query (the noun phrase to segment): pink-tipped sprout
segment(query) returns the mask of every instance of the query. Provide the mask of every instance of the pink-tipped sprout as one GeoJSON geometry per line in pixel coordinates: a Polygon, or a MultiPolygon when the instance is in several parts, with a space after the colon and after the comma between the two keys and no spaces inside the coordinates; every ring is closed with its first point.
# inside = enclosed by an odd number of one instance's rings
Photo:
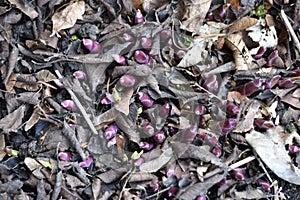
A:
{"type": "Polygon", "coordinates": [[[256,183],[264,189],[265,191],[270,192],[271,188],[270,184],[268,183],[269,182],[263,179],[257,179],[256,183]]]}
{"type": "Polygon", "coordinates": [[[289,148],[289,153],[292,154],[298,154],[300,151],[300,147],[296,145],[290,145],[289,148]]]}
{"type": "Polygon", "coordinates": [[[276,75],[270,78],[265,81],[265,87],[266,89],[270,89],[272,88],[277,84],[281,77],[280,75],[276,75]]]}
{"type": "Polygon", "coordinates": [[[79,70],[77,72],[76,70],[73,74],[73,76],[80,80],[85,80],[86,79],[86,75],[83,71],[79,70]]]}
{"type": "Polygon", "coordinates": [[[111,138],[108,142],[107,145],[108,149],[109,148],[116,144],[116,137],[111,138]]]}
{"type": "Polygon", "coordinates": [[[101,45],[96,41],[89,39],[84,39],[82,40],[84,45],[86,49],[88,49],[90,53],[99,53],[101,49],[101,45]]]}
{"type": "Polygon", "coordinates": [[[59,152],[58,155],[59,159],[65,161],[70,161],[72,157],[72,154],[69,152],[59,152]]]}
{"type": "Polygon", "coordinates": [[[154,101],[147,93],[143,92],[138,92],[138,97],[141,102],[145,108],[150,108],[154,103],[154,101]]]}
{"type": "Polygon", "coordinates": [[[263,119],[255,119],[254,122],[255,126],[259,128],[259,129],[263,129],[265,130],[271,128],[273,128],[275,126],[273,122],[272,121],[268,121],[263,119]]]}
{"type": "Polygon", "coordinates": [[[124,56],[116,54],[113,54],[112,56],[115,61],[119,64],[122,65],[126,65],[126,60],[124,56]]]}
{"type": "Polygon", "coordinates": [[[74,109],[75,104],[73,100],[65,100],[61,102],[61,104],[65,109],[70,110],[70,111],[74,109]]]}
{"type": "Polygon", "coordinates": [[[124,33],[123,35],[123,39],[127,42],[133,42],[135,39],[133,36],[127,33],[124,33]]]}
{"type": "Polygon", "coordinates": [[[235,179],[240,181],[245,180],[245,174],[246,174],[244,169],[239,168],[235,168],[237,169],[232,170],[232,175],[233,175],[235,179]]]}
{"type": "Polygon", "coordinates": [[[62,83],[60,79],[53,79],[53,80],[57,87],[58,86],[60,88],[64,88],[64,84],[62,83]]]}
{"type": "Polygon", "coordinates": [[[106,105],[110,105],[112,103],[110,99],[108,97],[104,97],[100,102],[101,104],[106,105]]]}
{"type": "Polygon", "coordinates": [[[141,44],[144,49],[149,50],[151,49],[152,45],[152,39],[146,38],[147,37],[143,37],[142,39],[141,37],[141,44]]]}
{"type": "Polygon", "coordinates": [[[143,15],[141,11],[139,9],[136,11],[135,18],[135,22],[136,24],[143,23],[145,20],[143,15]]]}
{"type": "Polygon", "coordinates": [[[88,167],[92,164],[93,160],[92,156],[89,156],[87,160],[85,161],[80,162],[79,165],[79,166],[83,168],[87,168],[88,167]]]}
{"type": "Polygon", "coordinates": [[[205,81],[203,85],[204,88],[208,90],[208,91],[213,93],[217,92],[219,87],[218,84],[217,77],[216,75],[212,75],[208,77],[205,81]]]}
{"type": "Polygon", "coordinates": [[[168,197],[173,197],[177,194],[178,190],[178,188],[173,186],[174,187],[170,187],[170,189],[168,191],[168,197]]]}
{"type": "Polygon", "coordinates": [[[223,125],[222,132],[224,134],[228,132],[228,131],[232,129],[236,126],[237,122],[235,118],[228,118],[226,119],[225,120],[223,125]]]}
{"type": "Polygon", "coordinates": [[[141,125],[145,135],[149,137],[153,136],[155,132],[155,130],[153,126],[152,126],[150,122],[146,121],[143,121],[141,125]]]}
{"type": "Polygon", "coordinates": [[[166,137],[165,133],[163,131],[160,131],[156,132],[154,136],[154,140],[158,143],[163,143],[165,141],[166,137]]]}
{"type": "Polygon", "coordinates": [[[255,56],[254,57],[255,59],[259,59],[262,58],[262,57],[266,51],[266,48],[262,47],[260,47],[257,52],[255,56]]]}
{"type": "Polygon", "coordinates": [[[110,125],[106,128],[104,132],[105,136],[106,139],[109,140],[116,136],[116,135],[118,131],[118,129],[116,125],[115,124],[111,124],[113,125],[110,125]]]}
{"type": "Polygon", "coordinates": [[[124,75],[120,78],[119,82],[121,83],[119,84],[125,87],[130,87],[134,86],[136,82],[136,78],[134,76],[128,75],[124,75]]]}
{"type": "Polygon", "coordinates": [[[142,51],[140,50],[136,50],[134,54],[134,57],[137,62],[141,64],[148,64],[150,61],[150,59],[148,55],[142,51]]]}
{"type": "Polygon", "coordinates": [[[229,101],[227,101],[226,106],[226,112],[231,115],[237,115],[240,111],[239,107],[234,104],[233,102],[229,101]]]}
{"type": "Polygon", "coordinates": [[[197,107],[196,105],[195,112],[196,115],[201,115],[205,114],[207,110],[206,111],[206,107],[202,105],[198,105],[197,107]]]}
{"type": "Polygon", "coordinates": [[[139,144],[140,148],[147,151],[151,150],[154,146],[152,143],[148,142],[140,142],[139,144]]]}

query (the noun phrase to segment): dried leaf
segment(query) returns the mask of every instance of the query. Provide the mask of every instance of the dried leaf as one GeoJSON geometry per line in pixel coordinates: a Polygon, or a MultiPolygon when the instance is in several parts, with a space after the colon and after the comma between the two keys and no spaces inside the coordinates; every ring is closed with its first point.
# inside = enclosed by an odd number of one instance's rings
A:
{"type": "Polygon", "coordinates": [[[163,152],[159,157],[150,161],[144,163],[140,166],[140,170],[143,171],[151,173],[152,172],[156,172],[160,169],[166,164],[168,163],[171,158],[172,158],[173,154],[172,147],[171,149],[170,147],[163,151],[163,152]]]}
{"type": "Polygon", "coordinates": [[[129,113],[129,108],[130,100],[133,94],[134,90],[133,88],[129,88],[124,91],[121,92],[117,91],[117,88],[114,92],[114,94],[118,94],[119,95],[119,99],[115,100],[115,102],[114,107],[119,111],[127,116],[129,113]]]}
{"type": "Polygon", "coordinates": [[[82,187],[86,185],[76,177],[69,174],[66,174],[64,178],[65,178],[66,182],[67,185],[71,187],[71,189],[73,189],[81,186],[82,187]]]}
{"type": "Polygon", "coordinates": [[[236,187],[234,187],[230,190],[229,194],[230,193],[231,198],[236,199],[258,199],[267,198],[266,193],[265,195],[262,191],[252,187],[247,187],[246,190],[242,191],[239,191],[234,188],[236,187]]]}
{"type": "Polygon", "coordinates": [[[21,126],[23,117],[24,117],[26,107],[25,105],[21,105],[21,106],[11,113],[7,115],[3,118],[0,121],[0,128],[4,130],[6,132],[17,132],[18,128],[21,126]]]}
{"type": "Polygon", "coordinates": [[[34,19],[38,16],[38,12],[33,8],[29,6],[27,2],[25,3],[24,1],[18,0],[9,0],[10,3],[16,5],[17,8],[19,9],[25,14],[29,17],[30,17],[32,21],[34,19]]]}
{"type": "Polygon", "coordinates": [[[252,131],[248,134],[246,134],[246,138],[247,142],[251,145],[265,164],[279,177],[293,184],[300,185],[300,169],[293,165],[292,161],[285,148],[284,142],[280,135],[280,131],[279,127],[274,127],[276,128],[269,129],[264,134],[256,131],[252,131]]]}
{"type": "Polygon", "coordinates": [[[228,97],[227,97],[229,101],[234,102],[238,103],[236,104],[241,104],[241,101],[245,101],[246,102],[250,100],[245,96],[241,95],[240,93],[235,91],[230,91],[232,92],[228,92],[228,97]]]}
{"type": "Polygon", "coordinates": [[[57,77],[48,70],[39,70],[41,71],[37,72],[35,76],[39,81],[48,82],[52,81],[57,78],[57,77]]]}
{"type": "Polygon", "coordinates": [[[71,3],[61,10],[57,12],[53,15],[51,19],[53,23],[52,34],[49,36],[51,37],[58,33],[61,30],[70,28],[74,26],[77,20],[78,19],[82,19],[82,15],[84,14],[85,10],[85,5],[84,1],[74,1],[76,2],[71,2],[71,3]]]}
{"type": "Polygon", "coordinates": [[[35,176],[40,179],[46,178],[45,177],[41,171],[40,171],[43,166],[37,161],[35,159],[28,157],[26,157],[24,161],[25,165],[27,166],[29,170],[31,170],[34,175],[35,176]]]}
{"type": "Polygon", "coordinates": [[[293,94],[290,94],[286,96],[281,99],[281,101],[286,103],[290,105],[295,107],[296,108],[300,109],[300,99],[296,97],[293,96],[293,94]]]}
{"type": "Polygon", "coordinates": [[[111,183],[115,181],[120,179],[125,173],[127,173],[129,169],[127,168],[121,167],[123,168],[113,169],[112,169],[108,171],[97,176],[99,179],[105,183],[111,183]]]}
{"type": "Polygon", "coordinates": [[[38,121],[40,118],[39,109],[37,108],[35,108],[30,118],[24,123],[26,124],[24,130],[27,131],[31,129],[38,121]]]}
{"type": "Polygon", "coordinates": [[[236,32],[244,30],[253,26],[256,24],[257,24],[258,20],[256,18],[244,17],[238,20],[230,26],[229,27],[229,32],[236,32]]]}

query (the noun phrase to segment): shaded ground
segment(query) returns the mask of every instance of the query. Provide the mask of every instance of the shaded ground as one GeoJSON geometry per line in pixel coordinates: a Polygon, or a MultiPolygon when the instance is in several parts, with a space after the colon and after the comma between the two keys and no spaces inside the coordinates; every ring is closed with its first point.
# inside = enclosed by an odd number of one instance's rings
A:
{"type": "Polygon", "coordinates": [[[57,1],[53,0],[21,1],[7,0],[0,3],[0,75],[1,80],[0,111],[0,199],[195,199],[299,199],[300,171],[300,126],[299,12],[300,2],[286,1],[238,1],[196,0],[180,1],[158,0],[99,0],[57,1]]]}

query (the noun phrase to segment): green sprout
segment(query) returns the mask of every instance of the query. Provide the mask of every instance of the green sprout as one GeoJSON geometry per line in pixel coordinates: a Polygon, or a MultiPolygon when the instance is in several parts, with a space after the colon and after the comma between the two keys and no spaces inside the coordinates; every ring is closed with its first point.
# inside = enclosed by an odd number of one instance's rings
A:
{"type": "Polygon", "coordinates": [[[143,149],[139,154],[136,150],[131,156],[131,160],[138,160],[141,156],[143,153],[143,149]]]}
{"type": "Polygon", "coordinates": [[[78,39],[77,35],[72,35],[71,38],[72,41],[76,41],[78,39]]]}
{"type": "Polygon", "coordinates": [[[11,150],[11,155],[13,156],[17,156],[19,152],[16,150],[11,150]]]}
{"type": "Polygon", "coordinates": [[[188,47],[190,47],[192,44],[192,42],[189,38],[185,37],[184,39],[184,43],[183,41],[184,45],[186,45],[188,47]]]}
{"type": "Polygon", "coordinates": [[[264,8],[264,5],[262,5],[258,6],[254,11],[253,9],[250,13],[250,16],[256,16],[261,18],[265,17],[265,16],[267,12],[264,8]]]}

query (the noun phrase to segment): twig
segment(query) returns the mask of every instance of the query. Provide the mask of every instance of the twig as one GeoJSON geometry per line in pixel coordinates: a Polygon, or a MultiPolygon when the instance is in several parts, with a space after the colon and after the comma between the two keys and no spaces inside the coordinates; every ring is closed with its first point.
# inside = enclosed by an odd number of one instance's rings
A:
{"type": "Polygon", "coordinates": [[[228,171],[230,171],[245,164],[250,162],[256,159],[255,156],[251,156],[249,157],[248,157],[235,163],[231,165],[230,164],[228,171]]]}
{"type": "Polygon", "coordinates": [[[300,43],[297,36],[292,27],[287,17],[287,16],[283,10],[281,10],[280,15],[283,21],[290,33],[295,45],[299,52],[300,52],[300,43]]]}
{"type": "Polygon", "coordinates": [[[161,190],[154,194],[146,197],[145,199],[151,199],[156,196],[159,195],[159,194],[164,192],[170,189],[170,187],[166,188],[162,190],[161,190]]]}
{"type": "MultiPolygon", "coordinates": [[[[78,99],[75,94],[71,89],[67,88],[66,89],[71,96],[76,105],[83,116],[83,117],[87,123],[90,129],[94,134],[98,134],[98,133],[90,118],[89,117],[84,108],[78,99]]],[[[59,71],[57,70],[55,70],[55,72],[58,77],[59,78],[63,78],[63,77],[59,71]]]]}

